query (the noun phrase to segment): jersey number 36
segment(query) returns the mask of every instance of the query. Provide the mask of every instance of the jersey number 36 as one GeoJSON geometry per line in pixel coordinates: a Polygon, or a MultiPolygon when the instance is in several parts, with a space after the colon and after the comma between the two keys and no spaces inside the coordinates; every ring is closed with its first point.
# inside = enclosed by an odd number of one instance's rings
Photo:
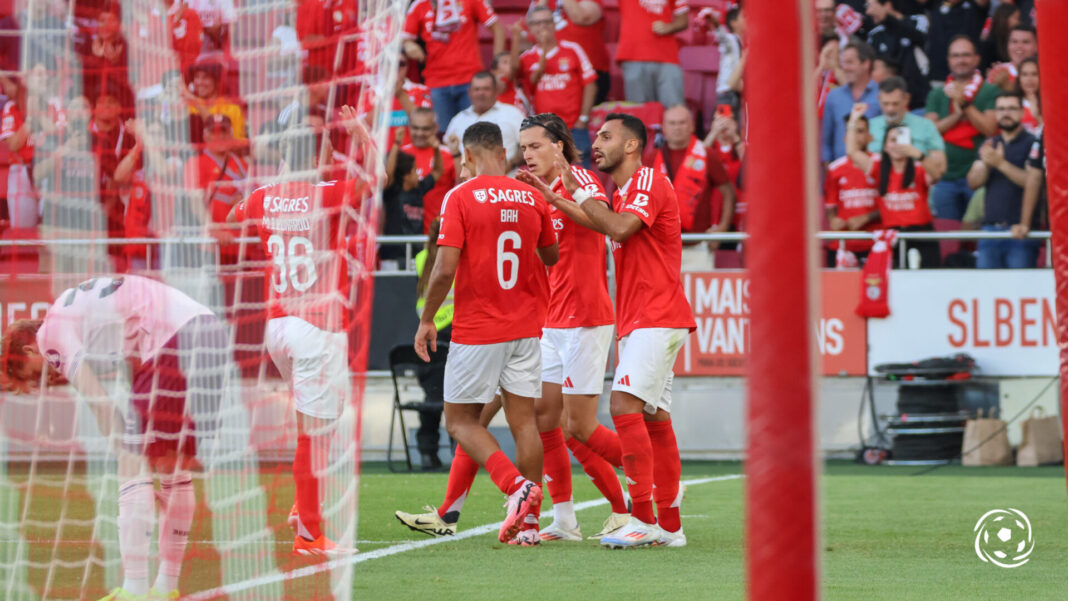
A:
{"type": "Polygon", "coordinates": [[[268,250],[275,264],[275,268],[272,277],[272,286],[275,292],[281,294],[286,292],[290,287],[299,292],[304,292],[313,286],[317,279],[317,273],[315,263],[312,255],[314,247],[311,241],[305,237],[297,236],[290,238],[287,244],[285,239],[281,235],[275,234],[269,237],[267,243],[268,250]]]}

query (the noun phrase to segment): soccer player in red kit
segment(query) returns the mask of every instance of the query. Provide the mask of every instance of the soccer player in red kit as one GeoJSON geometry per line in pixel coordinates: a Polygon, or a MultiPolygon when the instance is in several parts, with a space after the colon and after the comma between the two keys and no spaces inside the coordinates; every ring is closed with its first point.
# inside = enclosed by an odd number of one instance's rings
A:
{"type": "MultiPolygon", "coordinates": [[[[542,337],[542,394],[536,406],[538,425],[544,448],[545,481],[553,502],[554,522],[540,533],[542,540],[582,540],[572,502],[571,466],[567,451],[569,447],[589,477],[610,503],[613,511],[597,539],[623,526],[630,517],[614,466],[622,466],[619,436],[598,422],[596,413],[614,328],[613,307],[607,288],[605,239],[582,214],[575,221],[554,206],[550,213],[560,246],[560,261],[549,270],[550,306],[542,337]],[[567,419],[561,429],[561,416],[566,411],[567,419]]],[[[603,187],[593,173],[575,164],[580,155],[565,121],[555,114],[545,113],[524,120],[520,132],[520,148],[529,171],[520,172],[516,177],[538,189],[546,199],[553,197],[555,202],[573,202],[562,181],[555,158],[562,155],[570,172],[592,198],[608,203],[603,187]]]]}
{"type": "MultiPolygon", "coordinates": [[[[316,473],[325,469],[326,453],[330,446],[336,420],[341,416],[350,388],[347,330],[351,311],[348,305],[351,293],[345,232],[351,209],[356,211],[369,192],[367,183],[355,180],[319,182],[319,171],[329,167],[329,157],[320,157],[318,135],[307,125],[297,125],[282,135],[286,174],[308,173],[307,179],[295,174],[292,179],[257,189],[231,211],[230,221],[249,221],[257,226],[270,261],[268,268],[268,320],[265,340],[268,352],[284,378],[290,381],[298,417],[298,441],[293,467],[296,490],[294,553],[304,555],[333,555],[355,551],[330,540],[323,534],[320,510],[320,483],[316,473]]],[[[340,112],[353,140],[367,140],[353,109],[345,105],[340,112]]]]}
{"type": "Polygon", "coordinates": [[[673,365],[679,349],[696,324],[681,283],[681,224],[674,190],[664,174],[640,164],[646,140],[644,123],[631,115],[609,113],[593,145],[593,158],[600,170],[609,173],[618,188],[613,197],[613,208],[588,193],[568,171],[563,171],[563,184],[575,202],[563,202],[556,196],[546,199],[576,221],[585,217],[597,230],[611,237],[617,277],[617,335],[619,339],[619,357],[611,397],[611,412],[622,447],[622,462],[632,500],[631,520],[620,530],[601,539],[601,544],[612,549],[650,545],[685,546],[686,542],[679,515],[681,462],[670,418],[673,365]]]}
{"type": "MultiPolygon", "coordinates": [[[[427,345],[436,350],[436,331],[433,318],[455,280],[453,332],[446,367],[444,388],[446,428],[472,459],[486,468],[497,487],[508,496],[506,516],[498,533],[501,543],[514,540],[530,513],[536,522],[541,499],[542,447],[535,423],[534,402],[541,390],[541,356],[539,339],[547,308],[548,285],[543,264],[553,265],[560,256],[547,205],[536,189],[506,176],[506,152],[498,125],[479,121],[463,132],[464,162],[474,165],[474,177],[449,192],[444,200],[438,253],[428,286],[426,301],[414,343],[415,351],[428,361],[427,345]],[[492,400],[499,385],[503,407],[516,444],[518,468],[509,460],[479,418],[482,406],[492,400]]],[[[538,544],[535,538],[520,543],[538,544]]]]}

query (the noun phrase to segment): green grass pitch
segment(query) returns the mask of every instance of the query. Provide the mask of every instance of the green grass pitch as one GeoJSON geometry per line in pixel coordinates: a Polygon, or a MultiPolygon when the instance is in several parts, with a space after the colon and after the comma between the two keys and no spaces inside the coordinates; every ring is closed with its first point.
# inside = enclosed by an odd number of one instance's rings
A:
{"type": "MultiPolygon", "coordinates": [[[[825,466],[821,482],[823,599],[838,601],[974,601],[999,600],[1054,601],[1068,598],[1068,506],[1063,468],[979,468],[945,467],[920,476],[920,468],[860,466],[832,461],[825,466]],[[1031,519],[1036,547],[1027,565],[1007,570],[980,561],[973,549],[973,526],[990,509],[1011,507],[1021,510],[1031,519]]],[[[682,510],[689,547],[610,551],[599,547],[596,541],[547,543],[535,548],[514,548],[497,542],[495,533],[455,539],[375,558],[363,557],[356,566],[353,599],[380,601],[422,599],[472,601],[519,597],[543,600],[690,599],[742,600],[745,596],[743,517],[744,479],[727,479],[688,486],[682,510]]],[[[360,494],[358,545],[362,555],[415,541],[438,541],[405,528],[393,516],[394,510],[419,511],[424,504],[439,504],[445,486],[446,474],[391,474],[378,463],[364,466],[360,494]]],[[[284,524],[293,493],[285,470],[278,469],[267,477],[273,485],[269,519],[276,532],[278,565],[290,571],[308,565],[308,561],[288,555],[292,538],[284,524]]],[[[503,497],[482,472],[468,499],[459,524],[460,532],[501,520],[503,497]]],[[[212,587],[218,575],[203,544],[194,542],[182,576],[182,590],[187,594],[212,587]]],[[[742,474],[740,463],[685,462],[683,480],[742,474]]],[[[321,577],[286,583],[287,599],[321,599],[324,589],[321,577]]],[[[598,531],[609,510],[606,504],[580,510],[578,516],[584,535],[598,531]]],[[[598,499],[597,492],[580,470],[574,472],[575,502],[598,499]]],[[[40,531],[30,553],[38,561],[53,549],[40,531]]],[[[41,504],[40,496],[31,513],[40,520],[59,510],[41,504]]],[[[65,528],[65,540],[89,535],[86,528],[65,528]]],[[[79,544],[60,548],[67,560],[77,559],[79,544]]],[[[196,541],[211,536],[199,524],[191,536],[196,541]]],[[[105,590],[105,583],[91,577],[93,590],[105,590]]],[[[39,570],[30,570],[31,581],[44,576],[39,570]]]]}

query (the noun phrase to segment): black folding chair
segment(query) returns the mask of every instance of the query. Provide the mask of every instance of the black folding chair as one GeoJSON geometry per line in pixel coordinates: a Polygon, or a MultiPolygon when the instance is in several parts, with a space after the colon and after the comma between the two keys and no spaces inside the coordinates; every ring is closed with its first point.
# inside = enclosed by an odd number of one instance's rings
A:
{"type": "MultiPolygon", "coordinates": [[[[393,407],[391,418],[389,440],[387,451],[387,466],[391,472],[402,471],[395,468],[393,458],[396,423],[399,422],[401,440],[404,452],[404,462],[409,472],[413,470],[408,436],[404,418],[404,411],[443,410],[444,405],[443,401],[407,400],[405,392],[413,386],[418,387],[418,374],[420,369],[429,365],[419,358],[411,344],[395,346],[390,352],[389,359],[391,375],[394,389],[393,407]]],[[[437,351],[430,353],[430,364],[444,365],[448,352],[448,343],[438,342],[437,351]]],[[[447,438],[445,444],[439,444],[439,448],[450,448],[450,444],[447,438]]]]}

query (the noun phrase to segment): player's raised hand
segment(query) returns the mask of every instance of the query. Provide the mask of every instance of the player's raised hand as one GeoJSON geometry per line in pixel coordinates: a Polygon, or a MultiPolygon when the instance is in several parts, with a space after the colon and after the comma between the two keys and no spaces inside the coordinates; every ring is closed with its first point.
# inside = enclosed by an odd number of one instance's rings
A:
{"type": "Polygon", "coordinates": [[[360,144],[365,143],[371,139],[370,134],[355,108],[348,105],[343,105],[339,110],[342,125],[355,143],[360,144]]]}
{"type": "Polygon", "coordinates": [[[437,330],[433,323],[427,323],[421,321],[414,339],[414,348],[418,356],[425,362],[430,362],[430,356],[427,350],[429,345],[430,352],[437,352],[437,330]]]}
{"type": "Polygon", "coordinates": [[[562,152],[558,152],[554,162],[555,167],[559,173],[561,181],[568,193],[572,195],[582,187],[578,180],[575,177],[570,166],[565,159],[562,152]]]}
{"type": "Polygon", "coordinates": [[[520,181],[535,188],[548,200],[552,192],[549,186],[539,177],[535,175],[530,171],[525,169],[517,172],[515,177],[520,181]]]}

